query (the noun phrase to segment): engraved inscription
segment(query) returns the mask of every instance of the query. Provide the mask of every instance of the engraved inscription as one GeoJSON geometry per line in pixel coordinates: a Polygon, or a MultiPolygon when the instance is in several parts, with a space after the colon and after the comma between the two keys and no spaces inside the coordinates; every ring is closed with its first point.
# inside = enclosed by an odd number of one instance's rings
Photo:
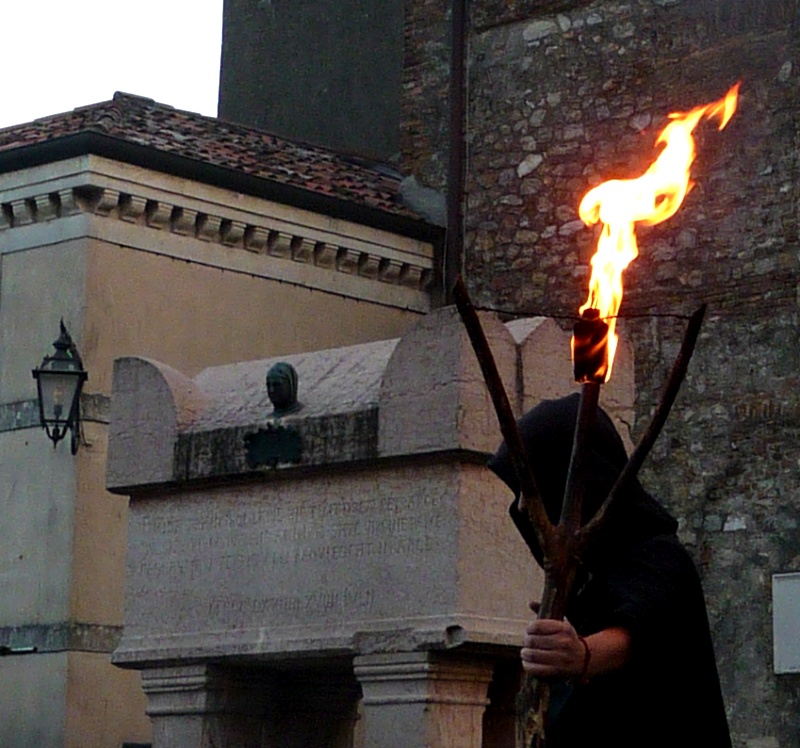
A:
{"type": "Polygon", "coordinates": [[[374,591],[349,588],[337,591],[323,591],[306,595],[268,597],[255,599],[241,597],[234,595],[225,595],[211,598],[208,605],[208,615],[213,619],[228,616],[232,613],[238,615],[258,615],[268,613],[289,613],[297,615],[319,615],[334,611],[343,613],[370,612],[374,599],[374,591]]]}
{"type": "Polygon", "coordinates": [[[454,546],[450,474],[442,469],[441,482],[427,481],[425,495],[415,495],[418,484],[411,469],[385,475],[359,474],[263,484],[230,491],[201,491],[172,500],[167,499],[139,504],[131,521],[131,554],[129,558],[129,589],[138,591],[129,601],[139,612],[134,617],[143,626],[165,632],[187,625],[224,629],[300,627],[332,622],[356,626],[359,619],[381,619],[407,615],[412,607],[418,615],[435,615],[454,587],[448,552],[454,546]],[[425,585],[419,582],[424,569],[425,585]]]}

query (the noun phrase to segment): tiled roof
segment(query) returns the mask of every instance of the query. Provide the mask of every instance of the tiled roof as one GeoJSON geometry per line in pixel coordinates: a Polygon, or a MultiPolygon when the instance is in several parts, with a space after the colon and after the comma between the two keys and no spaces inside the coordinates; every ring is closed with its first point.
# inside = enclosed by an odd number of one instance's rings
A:
{"type": "Polygon", "coordinates": [[[117,92],[112,100],[91,105],[0,130],[0,157],[7,152],[85,133],[94,133],[170,155],[184,158],[328,197],[353,203],[400,217],[415,219],[419,217],[400,204],[397,197],[401,177],[385,167],[319,147],[287,140],[272,134],[210,117],[175,109],[142,97],[117,92]]]}

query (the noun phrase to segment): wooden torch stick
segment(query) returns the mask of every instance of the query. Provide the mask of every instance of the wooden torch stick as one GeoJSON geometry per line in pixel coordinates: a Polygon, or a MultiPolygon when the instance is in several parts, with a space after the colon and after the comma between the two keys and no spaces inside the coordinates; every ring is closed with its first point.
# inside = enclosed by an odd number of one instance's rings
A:
{"type": "MultiPolygon", "coordinates": [[[[566,606],[577,569],[577,544],[581,527],[581,515],[586,477],[585,462],[589,436],[595,424],[599,399],[600,383],[596,381],[583,383],[574,433],[573,442],[559,525],[554,528],[555,539],[554,550],[544,558],[545,582],[538,614],[539,618],[562,620],[566,612],[566,606]]],[[[517,701],[520,718],[518,725],[520,748],[544,748],[546,739],[546,726],[550,695],[550,684],[526,674],[517,701]]]]}
{"type": "MultiPolygon", "coordinates": [[[[556,528],[550,522],[536,487],[529,459],[518,430],[515,418],[488,342],[463,280],[459,275],[453,290],[453,297],[475,352],[496,411],[500,428],[520,483],[524,509],[528,512],[544,557],[545,583],[539,613],[540,618],[562,618],[574,575],[576,565],[572,559],[575,539],[580,528],[581,506],[583,497],[585,444],[595,419],[599,395],[599,383],[591,382],[583,385],[567,484],[561,522],[556,528]]],[[[544,731],[549,700],[549,684],[527,676],[517,704],[521,714],[520,736],[526,748],[535,740],[535,745],[544,745],[544,731]]]]}

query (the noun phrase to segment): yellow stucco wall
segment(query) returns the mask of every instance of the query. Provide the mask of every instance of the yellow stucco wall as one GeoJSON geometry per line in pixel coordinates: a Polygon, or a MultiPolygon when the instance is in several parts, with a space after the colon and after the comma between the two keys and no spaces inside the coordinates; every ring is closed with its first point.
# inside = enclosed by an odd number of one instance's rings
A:
{"type": "Polygon", "coordinates": [[[149,721],[144,716],[146,698],[141,688],[139,672],[125,671],[111,666],[105,654],[72,652],[67,655],[67,685],[64,748],[85,748],[89,746],[102,746],[106,748],[117,748],[124,742],[141,743],[150,741],[149,721]]]}
{"type": "Polygon", "coordinates": [[[155,358],[191,376],[212,365],[398,337],[418,319],[420,314],[253,276],[90,240],[87,253],[86,312],[80,347],[86,366],[92,372],[87,391],[109,392],[112,359],[128,354],[155,358]]]}
{"type": "MultiPolygon", "coordinates": [[[[419,317],[419,313],[244,273],[240,266],[220,267],[220,250],[214,247],[215,265],[180,258],[159,252],[159,233],[140,225],[136,248],[102,239],[102,232],[117,219],[80,215],[0,233],[0,405],[9,407],[36,397],[31,371],[50,352],[63,316],[81,353],[89,376],[84,393],[110,396],[113,359],[124,355],[154,357],[192,376],[207,366],[401,336],[419,317]]],[[[104,417],[84,413],[83,444],[73,459],[67,440],[54,449],[37,425],[0,431],[0,465],[6,490],[0,497],[6,520],[0,539],[0,570],[13,593],[0,606],[0,627],[84,625],[113,641],[114,629],[123,623],[127,499],[104,491],[108,428],[104,417]]],[[[110,652],[75,650],[0,660],[0,682],[30,683],[0,725],[0,743],[22,748],[59,744],[77,748],[116,748],[124,742],[148,742],[151,733],[138,673],[121,670],[110,664],[110,652]],[[42,709],[41,694],[47,692],[47,710],[42,709]]]]}

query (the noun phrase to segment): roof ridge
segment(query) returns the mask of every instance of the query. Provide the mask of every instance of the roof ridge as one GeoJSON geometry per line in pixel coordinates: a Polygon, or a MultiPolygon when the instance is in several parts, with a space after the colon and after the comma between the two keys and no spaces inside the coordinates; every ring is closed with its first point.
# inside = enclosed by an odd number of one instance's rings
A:
{"type": "Polygon", "coordinates": [[[217,128],[225,128],[242,134],[264,136],[278,142],[274,144],[277,149],[279,143],[288,143],[292,145],[338,156],[346,156],[328,147],[294,138],[290,138],[262,128],[237,122],[223,118],[179,108],[158,101],[152,98],[120,91],[116,91],[112,100],[126,109],[154,109],[186,116],[213,124],[217,128]]]}
{"type": "Polygon", "coordinates": [[[147,97],[117,91],[111,99],[0,130],[0,155],[9,154],[4,163],[24,164],[27,156],[7,152],[44,144],[74,136],[95,134],[170,157],[179,157],[211,166],[232,170],[247,178],[255,178],[298,189],[329,199],[357,204],[408,219],[419,220],[420,216],[397,200],[403,175],[390,166],[356,154],[344,153],[322,146],[295,140],[253,127],[198,113],[182,110],[147,97]]]}

